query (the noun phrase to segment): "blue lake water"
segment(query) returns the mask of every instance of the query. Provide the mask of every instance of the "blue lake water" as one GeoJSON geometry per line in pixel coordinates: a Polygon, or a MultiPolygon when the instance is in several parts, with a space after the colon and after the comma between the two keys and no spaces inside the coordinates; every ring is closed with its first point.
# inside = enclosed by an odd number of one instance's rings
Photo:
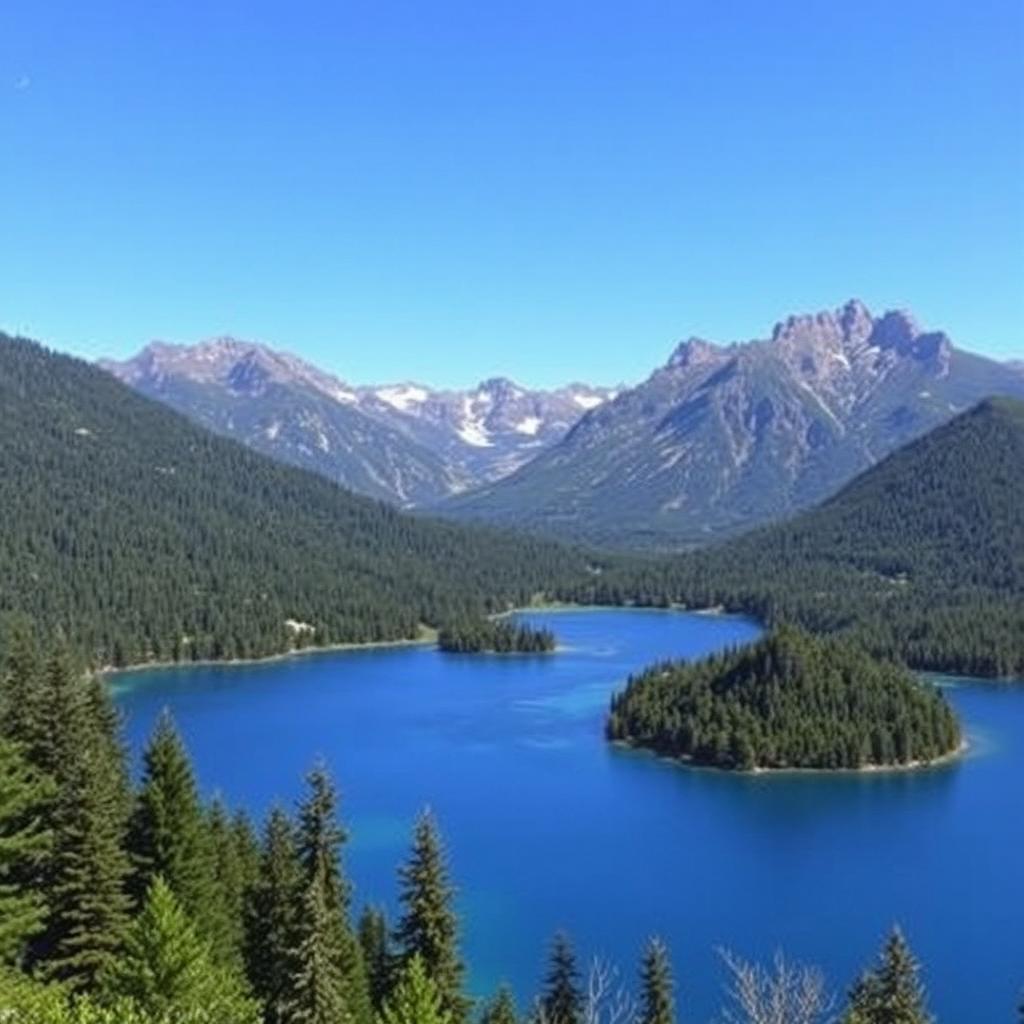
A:
{"type": "Polygon", "coordinates": [[[170,707],[194,757],[202,788],[260,815],[275,800],[291,805],[302,792],[302,776],[317,756],[326,758],[342,790],[342,816],[352,835],[344,860],[356,887],[356,901],[394,905],[396,867],[406,856],[412,818],[430,804],[445,832],[464,921],[464,947],[475,992],[488,992],[501,978],[512,982],[522,1003],[537,988],[550,935],[561,926],[574,935],[581,955],[607,954],[632,978],[638,952],[648,934],[661,933],[672,947],[684,1020],[705,1023],[719,1007],[723,975],[714,949],[725,946],[749,958],[769,958],[776,949],[822,967],[835,989],[843,990],[876,951],[891,923],[900,922],[924,963],[932,1005],[944,1024],[986,1024],[1010,1020],[1024,977],[1024,689],[966,680],[944,680],[968,730],[971,752],[957,764],[905,774],[745,776],[682,768],[605,744],[601,731],[608,697],[632,672],[659,658],[696,656],[757,636],[757,624],[741,618],[639,610],[575,610],[522,616],[556,630],[562,646],[556,656],[449,656],[423,646],[313,655],[257,665],[193,667],[118,675],[112,682],[133,751],[140,750],[161,708],[170,707]]]}

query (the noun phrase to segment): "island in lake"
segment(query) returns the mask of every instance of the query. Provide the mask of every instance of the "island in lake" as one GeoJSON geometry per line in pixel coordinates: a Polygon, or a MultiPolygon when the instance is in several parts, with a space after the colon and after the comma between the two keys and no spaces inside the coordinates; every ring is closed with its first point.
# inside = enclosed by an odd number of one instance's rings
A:
{"type": "Polygon", "coordinates": [[[630,679],[625,690],[613,697],[607,725],[608,738],[696,764],[728,769],[827,769],[842,770],[925,765],[956,753],[962,745],[959,721],[940,691],[897,664],[875,658],[853,641],[818,637],[788,626],[755,643],[691,663],[663,662],[630,679]]]}
{"type": "Polygon", "coordinates": [[[556,638],[553,632],[546,628],[538,628],[522,623],[515,623],[503,620],[485,620],[464,621],[444,627],[438,632],[438,646],[443,651],[451,653],[550,653],[556,649],[556,638]]]}

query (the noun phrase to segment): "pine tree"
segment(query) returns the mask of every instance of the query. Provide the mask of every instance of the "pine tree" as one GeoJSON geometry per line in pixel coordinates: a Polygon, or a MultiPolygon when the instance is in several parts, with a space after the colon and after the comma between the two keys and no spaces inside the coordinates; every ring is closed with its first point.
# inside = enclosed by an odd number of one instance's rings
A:
{"type": "Polygon", "coordinates": [[[125,890],[129,865],[124,849],[125,774],[117,736],[110,734],[117,717],[107,708],[102,692],[85,684],[65,651],[58,650],[49,659],[39,693],[39,731],[33,759],[37,767],[51,775],[57,789],[46,823],[54,838],[42,886],[50,909],[45,931],[32,943],[31,958],[44,961],[47,972],[79,986],[88,985],[107,964],[118,947],[127,924],[129,901],[125,890]]]}
{"type": "Polygon", "coordinates": [[[385,1002],[381,1016],[381,1024],[453,1024],[452,1018],[443,1006],[443,997],[439,987],[428,973],[420,957],[415,954],[403,968],[393,992],[385,1002]]]}
{"type": "Polygon", "coordinates": [[[405,967],[418,955],[425,970],[440,992],[444,1011],[454,1024],[465,1024],[472,1004],[463,991],[464,966],[458,948],[458,919],[453,907],[454,891],[450,883],[442,844],[432,815],[424,811],[415,825],[411,858],[400,871],[400,899],[405,911],[394,933],[401,966],[405,967]]]}
{"type": "Polygon", "coordinates": [[[156,875],[160,875],[201,933],[208,936],[213,908],[211,870],[203,810],[199,798],[193,768],[170,714],[164,710],[143,755],[143,776],[130,823],[129,847],[134,867],[132,885],[135,898],[141,901],[156,875]]]}
{"type": "Polygon", "coordinates": [[[642,1012],[639,1024],[675,1024],[676,1016],[673,991],[674,987],[670,960],[666,946],[660,939],[655,937],[650,940],[644,955],[641,970],[642,992],[642,1012]]]}
{"type": "Polygon", "coordinates": [[[498,989],[494,997],[485,1008],[480,1019],[480,1024],[518,1024],[519,1019],[517,1013],[513,996],[511,990],[507,985],[503,984],[498,989]]]}
{"type": "Polygon", "coordinates": [[[579,982],[579,972],[574,951],[566,934],[559,931],[553,940],[549,970],[545,980],[545,989],[540,1001],[544,1024],[582,1024],[584,1002],[579,982]]]}
{"type": "Polygon", "coordinates": [[[301,876],[293,826],[287,814],[279,808],[273,808],[267,819],[257,880],[246,900],[246,930],[245,953],[247,974],[254,992],[264,1003],[266,1024],[285,1024],[291,995],[291,979],[296,970],[294,960],[298,943],[298,929],[301,876]]]}
{"type": "Polygon", "coordinates": [[[284,1019],[295,1024],[353,1024],[357,1019],[348,996],[343,961],[342,940],[339,936],[338,919],[329,897],[330,887],[321,870],[317,870],[316,875],[307,886],[301,910],[294,972],[290,980],[290,992],[284,1019]]]}
{"type": "Polygon", "coordinates": [[[101,973],[98,986],[108,999],[127,998],[156,1020],[182,1020],[200,1012],[226,1024],[255,1024],[259,1019],[258,1003],[246,997],[234,976],[216,967],[211,959],[208,944],[202,941],[173,893],[158,875],[151,884],[141,911],[126,933],[123,953],[101,973]]]}
{"type": "Polygon", "coordinates": [[[46,907],[42,890],[42,866],[52,844],[52,835],[45,828],[45,816],[54,795],[54,782],[30,766],[17,744],[0,736],[0,964],[18,962],[24,952],[28,938],[40,931],[46,919],[46,907]]]}
{"type": "Polygon", "coordinates": [[[862,976],[850,993],[848,1009],[843,1024],[931,1024],[932,1018],[926,1009],[924,989],[920,981],[918,964],[899,928],[894,928],[881,953],[875,967],[862,976]]]}
{"type": "Polygon", "coordinates": [[[350,887],[341,872],[340,849],[347,836],[337,822],[335,789],[325,769],[319,765],[306,777],[310,793],[299,808],[297,842],[301,876],[302,905],[298,918],[298,941],[296,962],[291,982],[290,1019],[315,1024],[336,1024],[330,1017],[320,1017],[320,1013],[341,1013],[337,1023],[369,1024],[372,1012],[367,982],[359,945],[348,922],[350,887]]]}
{"type": "Polygon", "coordinates": [[[215,962],[241,975],[243,971],[244,921],[244,903],[247,881],[237,834],[222,801],[215,799],[206,816],[206,842],[210,858],[211,904],[206,916],[211,954],[215,962]]]}
{"type": "Polygon", "coordinates": [[[358,934],[371,1002],[375,1011],[379,1012],[392,986],[393,965],[387,921],[383,910],[366,906],[359,920],[358,934]]]}
{"type": "Polygon", "coordinates": [[[21,744],[30,758],[40,735],[42,710],[40,706],[42,665],[39,651],[30,622],[22,616],[9,623],[5,631],[5,652],[0,695],[0,734],[21,744]]]}

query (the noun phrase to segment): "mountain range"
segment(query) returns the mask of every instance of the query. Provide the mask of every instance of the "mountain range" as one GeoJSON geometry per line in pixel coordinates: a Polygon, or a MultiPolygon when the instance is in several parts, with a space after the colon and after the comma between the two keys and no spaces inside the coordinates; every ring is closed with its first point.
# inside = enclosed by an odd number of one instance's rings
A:
{"type": "Polygon", "coordinates": [[[676,548],[698,545],[785,517],[824,498],[895,449],[935,427],[989,395],[1024,396],[1024,377],[1016,368],[956,348],[943,332],[923,330],[909,313],[893,310],[875,318],[863,303],[853,299],[838,310],[789,317],[775,326],[769,338],[724,346],[694,337],[682,343],[646,381],[585,414],[566,436],[508,477],[446,502],[440,511],[464,519],[483,519],[605,545],[676,548]]]}
{"type": "Polygon", "coordinates": [[[530,390],[502,377],[486,380],[472,390],[438,390],[419,383],[354,386],[298,358],[259,344],[223,337],[188,346],[153,342],[132,359],[100,363],[122,381],[208,427],[280,460],[316,471],[354,491],[455,519],[485,521],[603,546],[666,549],[699,546],[780,519],[821,500],[892,451],[990,395],[1024,396],[1024,376],[1019,363],[1003,363],[961,350],[941,331],[924,330],[905,310],[875,316],[861,301],[851,300],[839,309],[785,318],[763,339],[725,345],[694,337],[679,344],[666,362],[637,386],[617,389],[576,383],[557,390],[530,390]]]}
{"type": "Polygon", "coordinates": [[[173,407],[201,424],[281,460],[317,472],[357,492],[404,506],[432,504],[447,496],[507,475],[563,436],[584,412],[614,396],[615,390],[575,383],[554,391],[529,390],[505,378],[490,378],[471,390],[438,390],[413,382],[373,387],[353,386],[291,354],[226,336],[187,346],[154,342],[127,361],[103,360],[99,365],[138,391],[173,407]]]}

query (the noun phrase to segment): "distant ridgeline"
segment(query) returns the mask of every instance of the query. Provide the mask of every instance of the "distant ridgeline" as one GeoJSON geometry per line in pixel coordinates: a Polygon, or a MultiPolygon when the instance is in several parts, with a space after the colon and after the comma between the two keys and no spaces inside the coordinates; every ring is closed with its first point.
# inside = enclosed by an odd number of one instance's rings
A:
{"type": "Polygon", "coordinates": [[[556,639],[552,630],[504,621],[474,620],[451,625],[439,631],[438,645],[442,651],[454,653],[477,653],[482,652],[505,653],[545,653],[555,651],[556,639]]]}
{"type": "Polygon", "coordinates": [[[623,565],[561,595],[569,599],[595,603],[685,604],[692,607],[718,606],[755,615],[770,625],[795,622],[814,632],[857,637],[872,652],[922,668],[991,676],[1024,675],[1024,402],[992,398],[883,460],[818,508],[784,523],[756,531],[721,546],[675,558],[623,565]]]}
{"type": "Polygon", "coordinates": [[[655,666],[629,681],[625,690],[613,698],[607,726],[608,737],[698,764],[746,770],[758,768],[852,769],[925,763],[958,750],[961,735],[956,718],[940,692],[897,665],[874,659],[853,641],[815,638],[794,628],[783,628],[758,643],[692,663],[671,663],[655,666]]]}
{"type": "Polygon", "coordinates": [[[280,464],[199,427],[80,360],[52,353],[32,342],[0,335],[0,615],[27,614],[47,636],[62,631],[90,665],[125,664],[151,660],[251,657],[277,653],[301,643],[366,642],[416,637],[421,625],[470,620],[528,602],[540,592],[569,584],[596,570],[594,560],[556,543],[408,517],[381,503],[353,495],[318,476],[280,464]]]}

